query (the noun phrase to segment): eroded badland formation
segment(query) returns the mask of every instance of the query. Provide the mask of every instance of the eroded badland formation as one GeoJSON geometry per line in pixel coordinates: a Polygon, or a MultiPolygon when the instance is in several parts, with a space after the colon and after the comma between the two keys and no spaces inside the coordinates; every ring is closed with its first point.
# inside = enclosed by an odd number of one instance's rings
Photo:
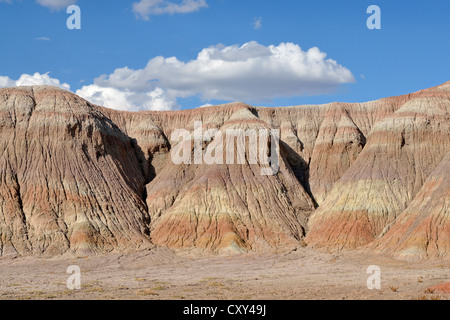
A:
{"type": "Polygon", "coordinates": [[[69,252],[82,255],[135,251],[156,246],[207,251],[268,252],[304,246],[331,251],[360,248],[367,252],[380,253],[404,259],[450,258],[450,81],[440,86],[407,95],[363,103],[335,103],[323,105],[276,108],[254,107],[240,103],[175,112],[121,112],[93,105],[74,94],[51,87],[24,87],[0,90],[0,256],[19,255],[53,256],[69,252]],[[280,128],[280,171],[274,176],[262,176],[258,165],[186,165],[174,165],[169,152],[173,147],[170,137],[173,131],[180,128],[192,130],[196,121],[202,121],[204,128],[280,128]]]}

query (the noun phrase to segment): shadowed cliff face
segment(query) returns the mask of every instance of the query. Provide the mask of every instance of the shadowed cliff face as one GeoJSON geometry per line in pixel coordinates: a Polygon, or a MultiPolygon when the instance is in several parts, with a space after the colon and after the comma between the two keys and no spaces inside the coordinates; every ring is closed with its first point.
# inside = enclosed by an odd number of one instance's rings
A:
{"type": "MultiPolygon", "coordinates": [[[[121,112],[93,105],[70,93],[50,87],[29,87],[0,90],[0,255],[19,254],[103,253],[117,251],[137,250],[155,245],[213,251],[260,251],[292,249],[304,244],[333,251],[360,247],[409,259],[440,257],[449,257],[449,209],[448,160],[450,152],[450,82],[438,87],[403,96],[358,104],[335,103],[326,105],[277,108],[253,107],[242,103],[174,112],[121,112]],[[261,163],[251,163],[246,152],[244,164],[173,164],[171,153],[178,143],[170,138],[177,128],[192,131],[199,120],[204,130],[215,129],[223,133],[228,129],[280,130],[280,170],[274,175],[260,175],[261,163]]],[[[212,147],[214,140],[203,144],[203,153],[212,147]]]]}

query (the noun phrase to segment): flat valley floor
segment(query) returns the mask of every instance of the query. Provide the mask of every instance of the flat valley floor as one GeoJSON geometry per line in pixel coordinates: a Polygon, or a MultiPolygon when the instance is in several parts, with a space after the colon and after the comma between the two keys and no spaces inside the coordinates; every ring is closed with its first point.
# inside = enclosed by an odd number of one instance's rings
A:
{"type": "Polygon", "coordinates": [[[186,252],[175,253],[166,249],[158,248],[146,251],[124,255],[115,254],[80,258],[62,257],[43,259],[33,257],[5,258],[0,259],[0,300],[17,299],[63,299],[72,300],[95,299],[120,299],[149,300],[166,299],[221,300],[238,299],[247,300],[286,299],[290,300],[349,299],[405,299],[450,300],[450,294],[428,288],[450,282],[450,261],[404,262],[385,257],[353,252],[345,252],[330,254],[303,248],[289,253],[226,255],[203,255],[186,252]],[[81,290],[67,290],[67,268],[72,265],[80,266],[81,273],[81,290]],[[381,290],[369,290],[366,283],[369,276],[366,269],[373,264],[381,268],[381,290]]]}

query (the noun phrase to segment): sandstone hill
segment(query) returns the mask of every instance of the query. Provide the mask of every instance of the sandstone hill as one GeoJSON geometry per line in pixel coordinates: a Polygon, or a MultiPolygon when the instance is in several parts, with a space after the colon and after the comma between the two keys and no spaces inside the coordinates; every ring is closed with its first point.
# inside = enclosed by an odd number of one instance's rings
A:
{"type": "MultiPolygon", "coordinates": [[[[277,108],[255,107],[240,103],[174,112],[122,112],[94,105],[69,92],[52,87],[27,87],[0,89],[0,256],[31,254],[49,256],[66,253],[87,254],[134,251],[155,246],[212,251],[260,252],[291,249],[305,245],[329,251],[358,248],[408,259],[450,258],[450,81],[437,87],[406,95],[364,103],[338,103],[277,108]],[[171,140],[172,133],[181,128],[193,132],[196,121],[201,121],[204,130],[215,129],[225,133],[227,129],[280,129],[279,171],[274,175],[260,175],[261,163],[251,163],[247,152],[244,164],[174,164],[170,153],[180,142],[171,140]]],[[[203,152],[208,152],[214,143],[214,139],[202,144],[203,152]]],[[[269,141],[268,149],[275,141],[269,141]]]]}

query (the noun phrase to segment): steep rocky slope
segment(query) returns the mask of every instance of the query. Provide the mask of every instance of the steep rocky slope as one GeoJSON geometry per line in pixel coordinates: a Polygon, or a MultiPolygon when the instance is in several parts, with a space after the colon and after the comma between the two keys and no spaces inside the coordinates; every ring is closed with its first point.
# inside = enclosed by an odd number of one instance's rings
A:
{"type": "Polygon", "coordinates": [[[55,255],[70,250],[81,253],[91,252],[95,253],[106,252],[149,245],[149,217],[145,203],[142,199],[144,184],[143,174],[130,139],[90,104],[74,95],[57,89],[35,87],[0,90],[0,251],[1,255],[14,254],[40,254],[55,255]]]}
{"type": "MultiPolygon", "coordinates": [[[[360,247],[405,258],[449,257],[449,188],[448,181],[450,145],[450,81],[441,86],[402,96],[355,104],[341,103],[280,108],[254,107],[241,103],[190,110],[169,112],[121,112],[93,105],[70,93],[48,87],[0,89],[0,256],[11,253],[52,255],[65,252],[92,253],[133,250],[149,247],[153,244],[177,248],[222,251],[249,251],[284,250],[304,244],[333,251],[360,247]],[[179,128],[193,133],[196,121],[202,121],[202,130],[215,129],[225,134],[227,129],[280,130],[280,168],[276,175],[260,175],[262,164],[249,162],[248,143],[243,164],[174,164],[170,153],[181,142],[172,140],[172,133],[179,128]]],[[[202,144],[203,152],[211,152],[214,140],[202,144]]]]}
{"type": "Polygon", "coordinates": [[[420,259],[432,257],[445,257],[450,251],[450,151],[429,177],[408,207],[398,218],[386,234],[380,240],[375,243],[375,252],[392,253],[399,258],[414,259],[420,259]]]}
{"type": "Polygon", "coordinates": [[[331,250],[338,250],[344,248],[354,248],[366,245],[383,236],[386,231],[396,221],[397,217],[409,215],[408,211],[403,213],[422,187],[432,172],[450,150],[449,91],[443,91],[442,87],[410,95],[409,100],[404,103],[394,112],[375,124],[369,133],[365,147],[356,160],[335,184],[324,202],[309,222],[311,230],[307,238],[308,243],[316,247],[325,247],[331,250]]]}
{"type": "Polygon", "coordinates": [[[282,156],[279,175],[263,177],[260,173],[260,164],[251,164],[248,160],[248,153],[244,164],[183,165],[174,165],[167,150],[178,142],[169,140],[173,131],[181,127],[193,133],[195,121],[202,121],[204,131],[208,129],[218,129],[225,135],[227,129],[252,129],[256,131],[269,129],[268,125],[257,118],[252,107],[237,103],[214,108],[200,109],[187,112],[159,113],[142,113],[146,123],[151,121],[153,127],[149,130],[139,125],[143,118],[134,118],[131,122],[127,122],[121,113],[104,110],[116,123],[121,123],[125,131],[134,136],[145,151],[146,165],[150,167],[149,171],[157,174],[148,176],[147,195],[147,203],[152,220],[151,229],[152,241],[158,245],[165,245],[175,248],[190,248],[239,251],[246,250],[259,251],[287,247],[296,247],[304,236],[308,217],[314,209],[314,202],[298,180],[289,165],[285,160],[286,149],[281,145],[282,156]]]}

